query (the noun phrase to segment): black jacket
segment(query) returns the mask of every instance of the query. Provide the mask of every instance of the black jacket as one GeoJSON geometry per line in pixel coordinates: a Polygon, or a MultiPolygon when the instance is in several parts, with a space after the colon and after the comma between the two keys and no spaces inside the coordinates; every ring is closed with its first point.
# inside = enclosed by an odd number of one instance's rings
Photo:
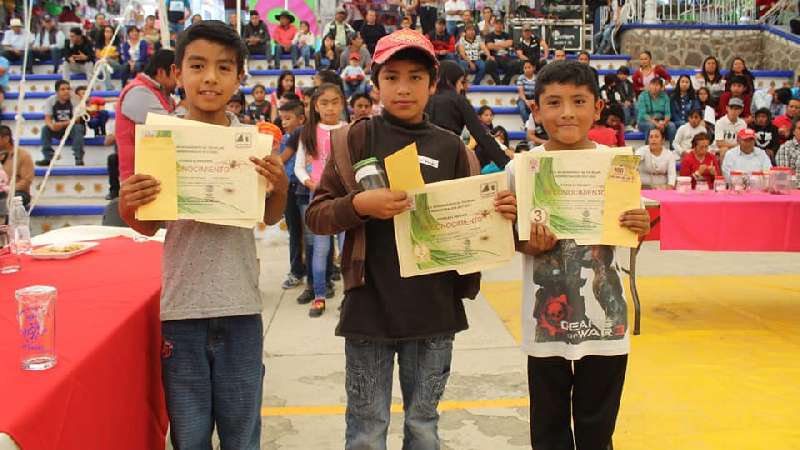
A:
{"type": "Polygon", "coordinates": [[[469,132],[475,139],[485,156],[502,169],[510,160],[500,147],[496,140],[490,135],[489,131],[481,124],[473,107],[465,97],[460,95],[453,90],[442,90],[430,98],[426,109],[430,122],[440,127],[447,129],[460,136],[465,125],[469,132]]]}

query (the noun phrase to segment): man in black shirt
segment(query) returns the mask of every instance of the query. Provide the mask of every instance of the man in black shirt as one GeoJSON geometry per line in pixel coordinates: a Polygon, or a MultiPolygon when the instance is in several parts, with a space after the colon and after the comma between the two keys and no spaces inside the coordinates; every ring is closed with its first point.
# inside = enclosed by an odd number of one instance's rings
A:
{"type": "Polygon", "coordinates": [[[61,67],[63,80],[70,80],[72,71],[85,73],[87,78],[91,79],[94,68],[95,54],[90,42],[84,35],[80,27],[74,27],[70,29],[69,37],[62,52],[64,58],[64,62],[61,67]]]}
{"type": "Polygon", "coordinates": [[[501,84],[508,85],[514,75],[521,73],[521,68],[518,60],[514,59],[512,55],[513,40],[509,34],[505,31],[503,21],[498,18],[494,24],[494,31],[486,36],[486,44],[491,53],[494,57],[498,68],[504,72],[503,80],[498,80],[499,76],[496,74],[492,75],[496,84],[501,84]]]}
{"type": "Polygon", "coordinates": [[[387,34],[385,27],[381,24],[377,23],[377,15],[375,10],[371,9],[366,12],[365,22],[364,22],[359,31],[370,54],[373,54],[378,40],[387,34]]]}
{"type": "Polygon", "coordinates": [[[522,61],[529,60],[534,63],[534,67],[538,70],[540,61],[549,57],[549,48],[545,40],[533,32],[532,26],[525,24],[522,29],[522,34],[520,39],[516,46],[515,52],[518,58],[522,61]]]}
{"type": "MultiPolygon", "coordinates": [[[[58,139],[62,138],[80,100],[72,94],[69,82],[65,80],[58,80],[55,84],[56,93],[45,102],[45,125],[42,129],[41,137],[43,160],[35,162],[37,166],[48,166],[54,154],[52,146],[52,138],[58,139]]],[[[72,140],[72,147],[76,166],[83,166],[85,125],[77,120],[72,129],[69,136],[72,140]]]]}
{"type": "Polygon", "coordinates": [[[242,29],[242,39],[246,44],[249,54],[260,54],[265,55],[268,68],[272,63],[271,38],[267,27],[260,17],[258,11],[250,11],[250,20],[242,29]]]}

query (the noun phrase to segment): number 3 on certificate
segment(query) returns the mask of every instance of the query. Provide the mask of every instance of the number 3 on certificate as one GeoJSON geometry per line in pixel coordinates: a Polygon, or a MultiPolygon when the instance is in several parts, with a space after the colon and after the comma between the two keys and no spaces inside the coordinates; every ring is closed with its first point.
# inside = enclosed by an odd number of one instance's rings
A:
{"type": "Polygon", "coordinates": [[[541,224],[546,223],[547,219],[547,212],[543,209],[539,208],[531,209],[530,215],[530,219],[532,223],[541,224]]]}

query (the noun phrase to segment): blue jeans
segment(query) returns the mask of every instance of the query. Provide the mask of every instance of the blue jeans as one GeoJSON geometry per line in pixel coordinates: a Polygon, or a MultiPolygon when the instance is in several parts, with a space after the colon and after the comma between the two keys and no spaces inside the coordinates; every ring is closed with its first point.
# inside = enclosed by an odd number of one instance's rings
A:
{"type": "Polygon", "coordinates": [[[459,60],[459,63],[467,74],[474,73],[475,75],[472,84],[475,85],[479,85],[485,75],[486,71],[486,65],[485,61],[479,59],[479,60],[472,61],[475,65],[476,69],[471,72],[469,66],[469,61],[459,60]]]}
{"type": "Polygon", "coordinates": [[[297,68],[298,66],[299,57],[302,56],[304,63],[304,68],[310,68],[310,60],[313,54],[313,50],[309,45],[305,45],[299,48],[295,44],[291,50],[293,68],[297,68]]]}
{"type": "Polygon", "coordinates": [[[265,367],[262,362],[263,344],[263,327],[261,314],[203,319],[162,321],[162,378],[171,430],[171,440],[174,448],[185,450],[206,450],[211,448],[211,437],[215,424],[221,443],[222,449],[258,450],[260,446],[262,387],[265,367]]]}
{"type": "Polygon", "coordinates": [[[345,450],[385,450],[389,425],[395,353],[397,356],[404,411],[404,429],[403,450],[439,450],[437,408],[449,377],[453,345],[453,334],[434,338],[391,342],[381,342],[346,339],[345,343],[347,400],[345,450]]]}
{"type": "Polygon", "coordinates": [[[615,28],[615,24],[613,22],[605,25],[600,32],[596,33],[593,38],[594,39],[595,49],[594,53],[599,54],[607,54],[612,48],[613,32],[615,28]]]}
{"type": "MultiPolygon", "coordinates": [[[[72,140],[72,150],[76,161],[83,161],[84,153],[84,144],[85,126],[82,124],[75,123],[68,138],[72,140]]],[[[65,129],[58,132],[54,132],[47,126],[43,126],[41,134],[42,148],[42,152],[45,160],[50,161],[54,155],[54,152],[51,141],[54,138],[60,139],[63,137],[65,129]]]]}
{"type": "MultiPolygon", "coordinates": [[[[676,132],[676,128],[674,123],[670,122],[666,122],[664,129],[665,139],[665,143],[668,143],[670,149],[672,146],[672,142],[675,136],[676,132]]],[[[638,124],[639,129],[645,136],[645,141],[649,135],[649,131],[654,127],[649,121],[644,121],[638,124]]]]}
{"type": "Polygon", "coordinates": [[[294,45],[288,50],[284,49],[284,47],[276,42],[274,53],[274,61],[275,69],[280,69],[280,63],[281,59],[284,54],[291,54],[294,50],[294,45]]]}
{"type": "Polygon", "coordinates": [[[458,25],[462,22],[458,21],[453,21],[447,20],[446,23],[446,30],[449,36],[458,36],[458,25]]]}
{"type": "Polygon", "coordinates": [[[517,103],[518,110],[521,118],[523,122],[523,125],[527,123],[531,113],[531,111],[528,105],[527,101],[518,98],[517,103]]]}
{"type": "Polygon", "coordinates": [[[294,181],[289,184],[287,199],[284,215],[289,235],[289,249],[290,273],[297,278],[302,278],[306,272],[306,268],[303,262],[302,248],[303,246],[303,225],[304,219],[300,212],[300,206],[298,203],[298,196],[296,192],[298,182],[294,181]]]}
{"type": "Polygon", "coordinates": [[[359,82],[344,82],[344,93],[345,97],[349,99],[353,95],[357,93],[365,93],[366,89],[366,79],[359,82]]]}
{"type": "Polygon", "coordinates": [[[622,109],[623,109],[625,125],[634,125],[637,119],[637,114],[636,110],[635,103],[632,103],[631,106],[627,107],[622,104],[622,109]]]}
{"type": "MultiPolygon", "coordinates": [[[[313,234],[303,219],[303,235],[305,247],[306,264],[308,265],[306,272],[308,285],[313,289],[316,298],[325,298],[333,267],[332,248],[332,236],[325,236],[313,234]],[[322,258],[322,248],[318,253],[316,249],[318,241],[324,248],[325,265],[321,265],[317,257],[322,258]]],[[[304,200],[302,197],[298,202],[300,210],[300,217],[304,218],[310,199],[307,195],[304,200]]]]}

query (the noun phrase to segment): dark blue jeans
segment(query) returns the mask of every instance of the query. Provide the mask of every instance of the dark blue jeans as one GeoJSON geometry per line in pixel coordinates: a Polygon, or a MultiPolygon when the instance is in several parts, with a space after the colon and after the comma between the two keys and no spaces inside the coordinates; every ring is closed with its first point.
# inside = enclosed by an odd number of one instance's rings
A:
{"type": "MultiPolygon", "coordinates": [[[[83,161],[84,153],[84,145],[85,125],[77,123],[75,123],[70,133],[69,139],[72,139],[72,150],[76,161],[83,161]]],[[[50,161],[54,155],[54,151],[52,147],[52,139],[55,138],[60,139],[63,137],[65,130],[54,132],[47,126],[43,126],[41,134],[42,148],[42,153],[45,160],[50,161]]]]}
{"type": "Polygon", "coordinates": [[[203,319],[162,321],[162,377],[171,431],[171,440],[174,448],[182,450],[207,450],[211,448],[212,431],[216,425],[222,449],[258,450],[260,446],[262,390],[264,367],[262,362],[263,344],[263,327],[261,314],[203,319]]]}
{"type": "Polygon", "coordinates": [[[389,342],[381,342],[345,339],[347,405],[345,450],[385,450],[390,417],[394,360],[397,355],[404,410],[404,429],[403,450],[439,450],[438,423],[439,416],[437,408],[449,377],[454,335],[448,335],[429,339],[389,342]]]}
{"type": "MultiPolygon", "coordinates": [[[[306,273],[306,268],[303,262],[303,228],[304,218],[301,214],[300,207],[298,203],[298,196],[296,193],[298,182],[294,181],[289,184],[287,199],[284,215],[289,235],[289,250],[290,270],[291,274],[297,278],[302,278],[306,273]]],[[[309,202],[306,196],[305,203],[309,202]]]]}

